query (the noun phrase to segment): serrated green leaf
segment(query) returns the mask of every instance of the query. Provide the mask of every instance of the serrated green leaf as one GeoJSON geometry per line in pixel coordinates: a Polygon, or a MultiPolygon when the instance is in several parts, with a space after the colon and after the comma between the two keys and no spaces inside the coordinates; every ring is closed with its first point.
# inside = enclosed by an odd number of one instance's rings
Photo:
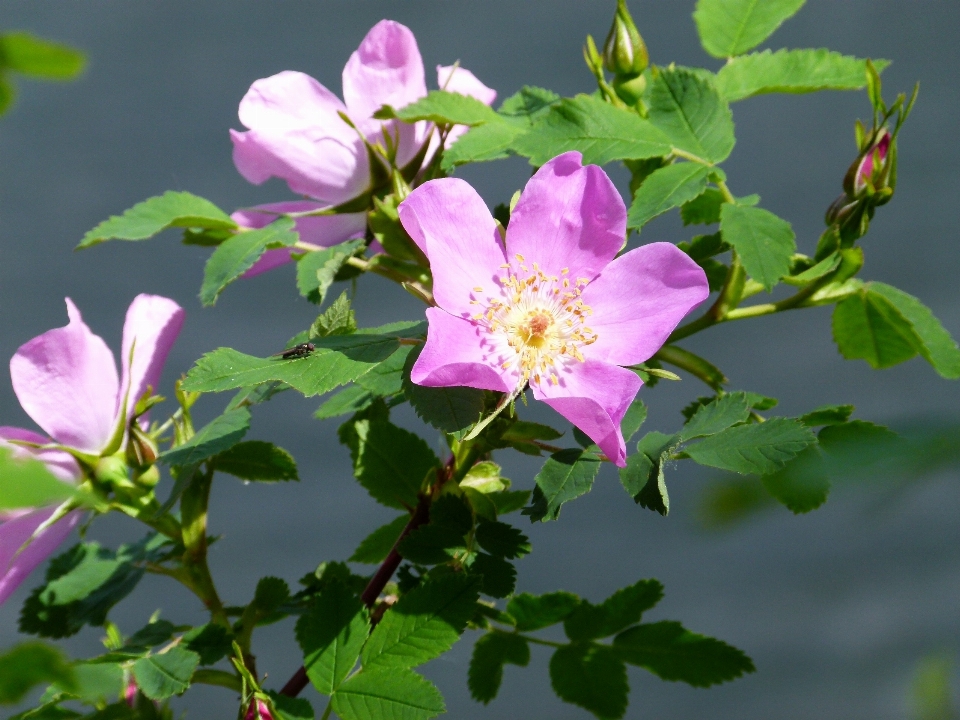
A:
{"type": "Polygon", "coordinates": [[[381,118],[395,117],[407,122],[415,122],[425,120],[440,124],[463,125],[473,126],[488,123],[504,122],[502,118],[491,108],[481,101],[469,96],[441,90],[429,91],[427,96],[391,113],[378,112],[375,116],[381,118]]]}
{"type": "Polygon", "coordinates": [[[360,672],[347,680],[332,697],[332,709],[341,720],[428,720],[446,711],[442,696],[435,686],[423,677],[409,670],[396,668],[384,668],[377,670],[360,672]]]}
{"type": "Polygon", "coordinates": [[[479,576],[481,581],[480,592],[486,595],[496,598],[505,598],[514,592],[516,584],[517,573],[514,565],[503,558],[485,553],[478,553],[469,568],[471,574],[479,576]]]}
{"type": "Polygon", "coordinates": [[[645,668],[665,680],[685,682],[696,687],[705,687],[734,679],[755,670],[753,663],[743,652],[721,641],[687,631],[679,622],[663,621],[630,628],[614,638],[614,649],[625,662],[645,668]]]}
{"type": "Polygon", "coordinates": [[[628,228],[639,230],[650,220],[657,216],[694,199],[707,189],[707,178],[711,171],[708,167],[694,163],[674,163],[653,172],[645,179],[636,192],[628,213],[628,228]]]}
{"type": "Polygon", "coordinates": [[[833,336],[840,352],[846,359],[864,359],[875,369],[891,367],[910,359],[916,355],[921,344],[912,325],[891,301],[882,295],[871,292],[867,285],[838,303],[834,310],[832,321],[833,336]]]}
{"type": "Polygon", "coordinates": [[[681,218],[684,225],[699,224],[712,224],[720,222],[720,211],[724,201],[722,193],[717,188],[707,188],[702,194],[684,204],[681,208],[681,218]]]}
{"type": "Polygon", "coordinates": [[[495,698],[501,684],[504,664],[509,663],[523,667],[528,665],[530,658],[529,646],[524,638],[515,635],[499,632],[490,632],[479,639],[475,644],[468,671],[468,687],[474,700],[487,704],[495,698]]]}
{"type": "Polygon", "coordinates": [[[354,385],[336,393],[327,399],[314,413],[313,417],[320,420],[346,415],[351,415],[366,409],[376,400],[376,396],[359,386],[354,385]]]}
{"type": "Polygon", "coordinates": [[[14,457],[12,450],[6,447],[0,447],[0,476],[4,480],[0,485],[0,510],[11,510],[44,507],[61,503],[76,494],[76,488],[57,479],[41,461],[28,457],[14,457]]]}
{"type": "Polygon", "coordinates": [[[33,687],[42,683],[56,683],[68,690],[74,689],[76,682],[75,674],[67,659],[58,648],[40,642],[28,642],[19,644],[0,656],[0,704],[14,704],[20,702],[33,687]]]}
{"type": "Polygon", "coordinates": [[[211,623],[192,629],[183,635],[183,643],[185,648],[198,654],[201,665],[212,665],[227,655],[231,650],[233,636],[227,629],[220,625],[211,623]]]}
{"type": "Polygon", "coordinates": [[[650,121],[668,140],[673,147],[713,163],[720,163],[729,156],[735,144],[732,114],[726,102],[722,100],[708,75],[683,68],[666,68],[660,70],[651,86],[649,115],[650,121]]]}
{"type": "Polygon", "coordinates": [[[297,262],[297,284],[300,295],[318,304],[323,303],[336,275],[341,269],[349,258],[355,254],[364,244],[364,240],[362,238],[347,241],[331,247],[305,253],[297,262]]]}
{"type": "Polygon", "coordinates": [[[293,246],[300,237],[294,230],[295,221],[288,217],[281,217],[265,227],[240,233],[220,244],[209,258],[204,269],[204,277],[200,293],[200,298],[203,305],[208,306],[214,305],[219,295],[225,288],[252,267],[267,249],[293,246]]]}
{"type": "Polygon", "coordinates": [[[333,335],[347,335],[356,332],[357,328],[355,317],[347,291],[343,291],[340,296],[315,319],[305,339],[323,338],[333,335]]]}
{"type": "Polygon", "coordinates": [[[183,444],[160,454],[159,460],[170,465],[187,466],[196,464],[225,451],[239,443],[249,429],[251,420],[250,411],[245,407],[239,407],[226,412],[203,427],[189,440],[183,444]]]}
{"type": "Polygon", "coordinates": [[[142,658],[134,663],[132,671],[141,692],[152,700],[164,700],[174,695],[181,694],[189,688],[192,675],[199,663],[199,655],[176,645],[163,653],[142,658]]]}
{"type": "Polygon", "coordinates": [[[356,384],[375,396],[382,397],[392,396],[401,392],[403,384],[402,372],[408,356],[413,348],[409,345],[404,345],[385,360],[357,379],[356,384]]]}
{"type": "Polygon", "coordinates": [[[508,524],[500,522],[482,521],[477,526],[475,537],[480,546],[492,555],[512,559],[517,559],[531,552],[531,548],[529,540],[520,530],[508,524]]]}
{"type": "Polygon", "coordinates": [[[735,426],[685,447],[687,454],[700,464],[740,473],[758,474],[762,475],[774,472],[815,441],[813,433],[799,421],[785,418],[772,418],[763,423],[735,426]]]}
{"type": "Polygon", "coordinates": [[[627,627],[640,621],[643,613],[656,605],[663,596],[663,585],[656,580],[650,579],[640,581],[616,592],[599,605],[595,605],[585,600],[581,600],[579,605],[564,621],[564,629],[567,637],[574,641],[594,640],[612,635],[627,627]]]}
{"type": "Polygon", "coordinates": [[[245,480],[262,482],[299,481],[296,462],[289,452],[271,443],[262,441],[248,441],[240,443],[217,455],[214,460],[215,470],[228,473],[245,480]]]}
{"type": "Polygon", "coordinates": [[[374,531],[363,540],[348,561],[369,564],[379,564],[385,559],[399,538],[401,533],[410,521],[410,516],[406,514],[399,516],[392,521],[374,531]]]}
{"type": "Polygon", "coordinates": [[[838,424],[847,422],[855,409],[853,405],[827,405],[821,406],[799,418],[800,422],[809,427],[838,424]]]}
{"type": "MultiPolygon", "coordinates": [[[[76,687],[71,693],[87,704],[108,703],[118,698],[124,686],[124,667],[118,663],[79,663],[75,664],[76,687]]],[[[56,689],[61,690],[66,689],[57,684],[56,689]]]]}
{"type": "Polygon", "coordinates": [[[296,623],[296,636],[304,654],[304,664],[310,681],[319,692],[329,695],[336,691],[356,665],[362,647],[367,639],[369,628],[368,614],[360,600],[340,582],[332,582],[325,587],[296,623]]]}
{"type": "Polygon", "coordinates": [[[563,621],[578,607],[581,601],[579,597],[571,593],[563,591],[557,591],[538,596],[527,593],[522,593],[511,598],[507,605],[507,612],[515,619],[517,631],[526,632],[540,629],[563,621]]]}
{"type": "Polygon", "coordinates": [[[563,504],[589,492],[599,471],[600,461],[597,455],[581,450],[569,449],[552,454],[535,478],[536,485],[530,507],[524,510],[533,522],[556,520],[563,504]]]}
{"type": "Polygon", "coordinates": [[[487,496],[495,504],[498,515],[508,514],[522,509],[527,503],[531,495],[531,491],[522,490],[518,491],[504,491],[497,493],[493,493],[487,496]]]}
{"type": "Polygon", "coordinates": [[[75,78],[85,67],[85,57],[83,53],[66,45],[49,41],[25,32],[13,32],[0,35],[0,67],[35,77],[50,80],[67,80],[75,78]]]}
{"type": "Polygon", "coordinates": [[[558,155],[571,150],[581,151],[584,163],[604,164],[619,159],[639,159],[662,156],[670,153],[669,140],[658,128],[635,113],[611,105],[591,96],[579,95],[574,98],[565,98],[552,107],[528,132],[518,137],[513,146],[516,153],[529,158],[532,165],[541,165],[558,155]]]}
{"type": "Polygon", "coordinates": [[[295,698],[272,691],[267,691],[275,709],[280,715],[276,720],[315,720],[315,714],[312,706],[308,700],[301,698],[295,698]]]}
{"type": "Polygon", "coordinates": [[[678,443],[678,436],[653,431],[645,435],[638,443],[638,453],[628,457],[626,466],[619,470],[620,481],[625,490],[633,497],[635,502],[643,507],[658,512],[665,517],[669,512],[669,497],[663,469],[673,446],[678,443]]]}
{"type": "Polygon", "coordinates": [[[478,583],[464,573],[439,577],[425,582],[404,596],[385,613],[361,651],[361,661],[365,671],[379,669],[402,669],[415,667],[446,652],[459,638],[467,622],[473,615],[478,595],[478,583]]]}
{"type": "Polygon", "coordinates": [[[498,110],[499,114],[509,117],[522,119],[532,126],[536,119],[543,116],[550,108],[562,99],[558,94],[546,89],[533,86],[524,86],[518,92],[504,100],[498,110]]]}
{"type": "Polygon", "coordinates": [[[236,223],[225,213],[207,200],[186,192],[167,191],[164,195],[154,197],[137,204],[119,216],[113,216],[87,233],[77,248],[86,248],[107,240],[141,240],[149,238],[170,227],[219,229],[232,230],[237,228],[236,223]]]}
{"type": "Polygon", "coordinates": [[[683,428],[680,433],[680,441],[684,442],[697,438],[715,434],[733,425],[744,422],[749,418],[751,408],[745,392],[733,392],[717,398],[709,403],[700,407],[683,428]]]}
{"type": "Polygon", "coordinates": [[[431,504],[429,523],[421,526],[409,534],[401,543],[398,549],[403,557],[412,562],[427,565],[446,562],[456,555],[465,553],[466,549],[465,535],[473,529],[473,519],[469,504],[462,498],[452,494],[441,496],[431,504]]]}
{"type": "Polygon", "coordinates": [[[714,57],[725,58],[742,54],[761,43],[769,36],[786,20],[793,16],[803,5],[806,0],[698,0],[694,17],[703,47],[714,57]]]}
{"type": "Polygon", "coordinates": [[[819,507],[826,501],[831,485],[823,460],[818,448],[812,446],[807,448],[782,469],[761,478],[764,488],[777,500],[795,514],[806,513],[819,507]]]}
{"type": "Polygon", "coordinates": [[[477,389],[464,387],[427,387],[415,384],[410,379],[410,371],[422,351],[423,346],[416,346],[407,356],[402,375],[402,386],[404,394],[414,411],[423,421],[440,430],[462,438],[468,428],[478,421],[484,406],[483,391],[477,389]]]}
{"type": "Polygon", "coordinates": [[[730,204],[724,204],[721,210],[721,232],[723,240],[734,247],[749,275],[769,291],[789,272],[791,259],[796,250],[795,235],[789,223],[764,209],[730,204]]]}
{"type": "MultiPolygon", "coordinates": [[[[716,84],[721,96],[729,102],[767,93],[789,93],[796,94],[827,90],[854,90],[863,88],[866,84],[866,60],[822,49],[769,50],[735,58],[723,66],[717,73],[716,84]]],[[[875,59],[874,63],[880,71],[888,65],[888,61],[875,59]]]]}
{"type": "Polygon", "coordinates": [[[290,597],[289,587],[285,581],[280,578],[270,576],[259,579],[252,603],[257,612],[262,615],[268,615],[277,611],[290,597]]]}
{"type": "Polygon", "coordinates": [[[557,695],[563,700],[586,709],[602,720],[615,720],[624,716],[628,703],[628,684],[625,666],[612,649],[606,646],[587,644],[572,644],[557,649],[551,658],[549,667],[552,687],[557,695]]]}
{"type": "Polygon", "coordinates": [[[508,157],[516,140],[528,130],[523,125],[513,122],[498,122],[484,124],[473,128],[456,140],[452,146],[445,151],[441,164],[442,169],[449,171],[458,166],[463,164],[501,159],[508,157]]]}

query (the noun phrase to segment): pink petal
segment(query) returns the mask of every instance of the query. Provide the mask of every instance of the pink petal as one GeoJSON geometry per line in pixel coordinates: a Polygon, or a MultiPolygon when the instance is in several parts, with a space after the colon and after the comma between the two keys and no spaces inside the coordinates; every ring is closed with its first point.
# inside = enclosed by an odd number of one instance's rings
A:
{"type": "Polygon", "coordinates": [[[427,341],[417,361],[411,371],[411,381],[417,384],[432,387],[464,386],[506,392],[512,391],[518,383],[516,371],[504,371],[500,365],[502,360],[496,348],[488,345],[481,330],[472,322],[455,317],[439,308],[430,308],[425,311],[429,322],[427,341]]]}
{"type": "Polygon", "coordinates": [[[231,131],[234,148],[234,162],[239,172],[250,182],[259,184],[274,176],[286,181],[293,192],[336,205],[362,194],[369,185],[369,163],[366,151],[356,131],[344,122],[338,113],[346,111],[344,104],[320,83],[303,73],[285,71],[276,75],[256,81],[241,101],[238,117],[250,132],[231,131]]]}
{"type": "Polygon", "coordinates": [[[66,327],[50,330],[20,347],[10,362],[12,384],[22,407],[37,424],[58,442],[85,452],[98,453],[107,443],[113,432],[119,385],[114,357],[104,341],[85,325],[79,311],[68,297],[66,301],[70,322],[66,327]]]}
{"type": "Polygon", "coordinates": [[[596,343],[580,348],[586,357],[619,365],[632,365],[649,359],[664,343],[683,318],[710,295],[705,272],[684,253],[671,243],[659,242],[642,246],[615,259],[583,290],[582,299],[594,312],[587,322],[598,337],[596,343]]]}
{"type": "Polygon", "coordinates": [[[610,364],[587,359],[584,363],[575,362],[569,365],[559,375],[559,385],[554,385],[547,381],[536,384],[531,381],[534,397],[546,403],[590,437],[619,468],[625,466],[626,450],[619,424],[643,383],[632,371],[610,364]]]}
{"type": "MultiPolygon", "coordinates": [[[[329,247],[363,235],[366,228],[366,213],[347,213],[334,215],[304,217],[296,219],[295,230],[300,234],[300,241],[322,247],[329,247]]],[[[277,213],[292,213],[323,209],[330,206],[308,201],[290,201],[261,205],[236,211],[230,217],[241,226],[254,229],[265,227],[277,218],[277,213]]],[[[291,255],[296,249],[279,248],[266,251],[262,257],[241,277],[250,278],[291,261],[291,255]]]]}
{"type": "Polygon", "coordinates": [[[503,272],[504,256],[500,244],[497,225],[482,199],[470,185],[456,177],[429,181],[416,189],[399,206],[400,220],[411,237],[428,257],[434,278],[433,294],[438,305],[452,314],[461,317],[470,317],[479,310],[469,302],[477,287],[483,288],[484,296],[500,292],[498,281],[503,272]]]}
{"type": "MultiPolygon", "coordinates": [[[[127,398],[127,420],[132,416],[137,402],[149,386],[156,395],[164,363],[183,325],[185,312],[177,303],[165,297],[142,294],[136,297],[128,309],[124,326],[122,346],[123,387],[127,398]]],[[[122,396],[118,401],[117,412],[121,409],[122,396]]]]}
{"type": "Polygon", "coordinates": [[[593,279],[616,255],[624,244],[626,235],[626,209],[619,194],[606,174],[596,165],[583,166],[580,152],[571,151],[558,156],[540,168],[527,184],[512,214],[507,235],[507,255],[511,263],[516,266],[516,254],[523,256],[528,264],[536,261],[544,273],[559,277],[562,270],[568,269],[571,279],[582,278],[593,279]]]}
{"type": "Polygon", "coordinates": [[[0,426],[0,446],[8,447],[12,449],[14,457],[31,456],[41,460],[56,477],[66,482],[77,482],[81,476],[81,470],[76,460],[67,452],[55,450],[41,450],[11,443],[5,443],[4,440],[20,440],[33,443],[44,444],[51,442],[50,438],[28,430],[9,426],[0,426]]]}
{"type": "Polygon", "coordinates": [[[496,90],[488,87],[478,80],[472,72],[461,67],[455,66],[441,66],[437,65],[438,85],[440,89],[472,97],[488,105],[492,105],[497,96],[496,90]]]}
{"type": "Polygon", "coordinates": [[[18,554],[18,551],[42,523],[51,517],[56,508],[44,508],[2,523],[0,527],[0,603],[4,602],[30,574],[34,569],[55,552],[58,547],[64,542],[82,518],[82,511],[73,511],[44,531],[25,549],[18,554]]]}

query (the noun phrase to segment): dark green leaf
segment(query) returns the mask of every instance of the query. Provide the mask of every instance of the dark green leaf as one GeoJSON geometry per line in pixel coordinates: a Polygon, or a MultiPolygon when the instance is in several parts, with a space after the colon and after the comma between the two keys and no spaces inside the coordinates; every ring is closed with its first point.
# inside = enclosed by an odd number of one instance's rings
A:
{"type": "Polygon", "coordinates": [[[643,613],[656,605],[663,596],[663,586],[655,579],[639,581],[633,585],[620,589],[599,605],[594,605],[585,600],[581,600],[580,604],[564,621],[564,629],[568,637],[574,641],[594,640],[612,635],[627,627],[640,621],[643,613]]]}
{"type": "Polygon", "coordinates": [[[422,346],[416,346],[407,356],[403,372],[403,389],[404,395],[416,413],[423,421],[444,432],[453,433],[461,437],[467,429],[478,421],[484,406],[483,391],[465,387],[427,387],[415,384],[410,379],[410,371],[422,351],[422,346]]]}
{"type": "Polygon", "coordinates": [[[336,393],[327,399],[314,413],[314,417],[321,420],[359,412],[368,408],[377,397],[361,387],[354,385],[336,393]]]}
{"type": "Polygon", "coordinates": [[[308,700],[301,698],[296,698],[271,691],[267,691],[275,709],[281,715],[275,720],[315,720],[315,714],[312,706],[308,700]]]}
{"type": "Polygon", "coordinates": [[[684,225],[699,224],[713,224],[720,222],[720,212],[724,201],[722,193],[717,188],[707,188],[704,192],[681,207],[681,218],[684,225]]]}
{"type": "Polygon", "coordinates": [[[501,557],[479,552],[469,568],[471,573],[481,576],[481,586],[480,591],[484,594],[496,598],[504,598],[512,594],[515,588],[517,574],[514,565],[501,557]]]}
{"type": "Polygon", "coordinates": [[[804,415],[799,418],[800,422],[810,427],[839,424],[847,422],[855,409],[853,405],[824,405],[804,415]]]}
{"type": "Polygon", "coordinates": [[[297,286],[301,295],[318,304],[323,304],[326,294],[333,282],[336,275],[344,265],[348,259],[364,246],[363,238],[348,241],[331,247],[305,253],[297,262],[297,286]]]}
{"type": "Polygon", "coordinates": [[[333,710],[341,720],[428,720],[446,711],[442,696],[434,685],[419,675],[409,670],[390,667],[358,673],[344,682],[332,698],[333,710]]]}
{"type": "Polygon", "coordinates": [[[221,229],[231,230],[237,227],[236,223],[225,213],[207,200],[186,192],[167,191],[164,195],[151,198],[134,206],[119,216],[113,216],[87,233],[78,247],[85,248],[110,239],[129,240],[141,240],[149,238],[170,227],[221,229]]]}
{"type": "Polygon", "coordinates": [[[500,522],[481,521],[477,527],[475,536],[477,541],[482,548],[493,555],[511,559],[516,559],[528,554],[531,550],[529,539],[518,529],[508,524],[500,522]]]}
{"type": "Polygon", "coordinates": [[[224,413],[199,430],[192,438],[183,444],[160,454],[159,460],[168,464],[185,467],[199,463],[230,448],[239,443],[249,429],[251,420],[250,411],[245,407],[239,407],[224,413]]]}
{"type": "Polygon", "coordinates": [[[410,521],[410,516],[404,514],[374,531],[363,540],[348,561],[369,564],[379,564],[385,559],[399,538],[400,534],[410,521]]]}
{"type": "Polygon", "coordinates": [[[183,643],[185,648],[197,654],[200,658],[200,665],[212,665],[227,655],[231,650],[231,645],[233,637],[227,629],[220,625],[211,623],[193,629],[183,635],[183,643]]]}
{"type": "Polygon", "coordinates": [[[528,442],[532,440],[552,441],[563,436],[563,432],[557,430],[549,426],[537,423],[517,420],[503,434],[501,439],[507,442],[528,442]]]}
{"type": "Polygon", "coordinates": [[[369,622],[366,609],[357,597],[339,582],[333,582],[326,586],[296,623],[296,636],[304,654],[304,663],[309,679],[319,692],[329,695],[336,691],[356,665],[369,631],[369,622]]]}
{"type": "Polygon", "coordinates": [[[552,656],[549,667],[552,687],[560,699],[584,708],[602,720],[614,720],[623,717],[628,704],[628,685],[625,665],[610,647],[587,644],[574,644],[559,648],[552,656]]]}
{"type": "Polygon", "coordinates": [[[153,700],[164,700],[174,695],[183,693],[189,688],[192,675],[200,660],[199,655],[176,645],[166,652],[137,660],[134,664],[132,670],[140,690],[144,695],[153,700]]]}
{"type": "Polygon", "coordinates": [[[730,154],[735,142],[732,114],[728,106],[720,97],[708,75],[681,68],[666,68],[660,70],[651,87],[649,116],[651,123],[666,136],[673,147],[713,163],[723,162],[730,154]]]}
{"type": "Polygon", "coordinates": [[[33,687],[42,683],[56,683],[68,690],[74,689],[76,683],[73,669],[59,649],[49,645],[37,642],[27,642],[18,645],[0,656],[0,704],[14,704],[20,702],[33,687]]]}
{"type": "Polygon", "coordinates": [[[655,171],[645,179],[636,192],[628,213],[628,228],[639,230],[650,220],[657,216],[692,200],[702,194],[707,189],[707,179],[712,169],[695,163],[674,163],[655,171]]]}
{"type": "Polygon", "coordinates": [[[544,595],[536,596],[526,593],[522,593],[511,598],[507,605],[507,613],[514,618],[517,630],[521,632],[528,632],[550,626],[565,620],[573,611],[577,609],[581,601],[579,597],[571,593],[563,591],[555,591],[544,595]]]}
{"type": "Polygon", "coordinates": [[[275,612],[290,598],[290,590],[286,582],[280,578],[274,577],[264,577],[259,580],[255,592],[252,605],[260,615],[266,616],[275,612]]]}
{"type": "Polygon", "coordinates": [[[528,665],[530,658],[528,643],[522,637],[500,632],[490,632],[479,639],[475,644],[469,668],[468,686],[474,700],[487,704],[494,699],[501,685],[504,665],[509,663],[523,667],[528,665]]]}
{"type": "Polygon", "coordinates": [[[806,0],[698,0],[694,17],[703,46],[713,57],[724,58],[739,55],[760,44],[786,20],[793,16],[802,6],[806,0]]]}
{"type": "Polygon", "coordinates": [[[432,503],[430,510],[430,522],[410,533],[400,544],[399,551],[404,558],[412,562],[427,565],[446,562],[457,554],[462,554],[466,549],[465,535],[473,529],[473,520],[469,505],[461,498],[454,495],[444,495],[432,503]]]}
{"type": "Polygon", "coordinates": [[[502,118],[491,108],[479,100],[462,94],[439,90],[429,92],[427,96],[396,111],[378,111],[374,116],[381,119],[398,118],[406,122],[414,122],[426,120],[441,124],[476,125],[503,122],[502,118]]]}
{"type": "Polygon", "coordinates": [[[745,392],[726,393],[709,403],[700,407],[680,432],[680,440],[684,442],[696,438],[715,434],[733,425],[747,421],[750,414],[750,406],[745,392]]]}
{"type": "Polygon", "coordinates": [[[225,472],[245,480],[265,482],[290,481],[299,481],[296,463],[293,457],[287,451],[268,442],[259,441],[242,442],[219,454],[214,459],[215,467],[218,471],[225,472]]]}
{"type": "Polygon", "coordinates": [[[789,223],[764,209],[730,204],[724,204],[721,211],[721,231],[723,240],[733,246],[739,255],[745,269],[752,278],[759,282],[769,291],[790,269],[791,258],[796,251],[795,235],[789,223]]]}
{"type": "Polygon", "coordinates": [[[508,514],[522,509],[527,503],[531,495],[531,491],[501,491],[503,492],[493,493],[487,496],[494,504],[499,515],[508,514]]]}
{"type": "Polygon", "coordinates": [[[82,52],[68,46],[42,39],[25,32],[15,32],[0,35],[0,67],[35,77],[51,80],[68,80],[76,77],[84,68],[85,58],[82,52]]]}
{"type": "Polygon", "coordinates": [[[638,453],[627,458],[627,465],[619,471],[621,483],[626,491],[632,496],[637,504],[666,516],[669,511],[669,497],[666,485],[663,467],[669,457],[672,448],[678,441],[677,436],[653,431],[645,435],[638,444],[638,453]]]}
{"type": "Polygon", "coordinates": [[[665,680],[685,682],[696,687],[705,687],[734,679],[755,670],[753,663],[743,652],[721,641],[690,632],[679,623],[670,621],[663,621],[630,628],[614,638],[614,651],[626,662],[647,669],[665,680]]]}
{"type": "Polygon", "coordinates": [[[590,491],[601,464],[597,455],[580,450],[570,449],[555,453],[549,458],[535,478],[536,486],[530,507],[524,510],[524,514],[529,515],[533,522],[553,520],[557,519],[563,504],[590,491]]]}
{"type": "Polygon", "coordinates": [[[919,340],[912,325],[894,305],[885,296],[870,292],[866,287],[857,292],[849,295],[836,306],[832,318],[833,336],[842,355],[848,359],[865,359],[874,369],[882,369],[896,365],[912,358],[918,353],[919,340]]]}
{"type": "Polygon", "coordinates": [[[200,298],[203,305],[208,306],[214,305],[220,293],[230,284],[252,267],[267,249],[293,246],[300,237],[294,230],[295,221],[288,217],[281,217],[265,227],[260,229],[241,232],[219,245],[207,261],[204,271],[204,279],[201,287],[200,298]]]}
{"type": "Polygon", "coordinates": [[[774,472],[815,441],[813,433],[799,421],[785,418],[772,418],[763,423],[735,426],[684,448],[690,457],[700,464],[741,473],[766,474],[774,472]]]}
{"type": "Polygon", "coordinates": [[[404,596],[385,613],[361,651],[361,660],[364,670],[413,668],[448,651],[459,638],[467,622],[473,615],[478,595],[478,584],[466,574],[452,574],[426,581],[404,596]]]}
{"type": "Polygon", "coordinates": [[[43,507],[61,503],[76,494],[76,488],[57,479],[42,462],[28,457],[14,457],[10,448],[0,447],[0,477],[4,478],[0,486],[0,510],[10,510],[43,507]]]}
{"type": "Polygon", "coordinates": [[[761,479],[765,488],[772,496],[795,514],[806,513],[819,507],[826,501],[831,485],[819,449],[812,446],[807,448],[782,469],[769,475],[764,475],[761,479]]]}

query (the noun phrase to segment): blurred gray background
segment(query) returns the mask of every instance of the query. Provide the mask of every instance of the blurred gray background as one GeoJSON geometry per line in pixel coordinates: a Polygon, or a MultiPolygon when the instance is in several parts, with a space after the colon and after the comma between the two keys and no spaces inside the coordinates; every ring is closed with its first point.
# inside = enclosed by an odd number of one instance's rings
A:
{"type": "MultiPolygon", "coordinates": [[[[210,199],[226,209],[291,197],[283,183],[249,186],[232,167],[228,128],[238,128],[237,104],[252,81],[286,69],[306,71],[339,94],[341,68],[368,28],[385,16],[414,29],[434,87],[433,66],[458,60],[505,98],[526,83],[567,94],[594,89],[579,52],[586,32],[603,41],[614,1],[318,0],[84,0],[6,0],[0,7],[0,29],[25,29],[84,48],[90,63],[82,80],[64,85],[21,82],[17,107],[0,121],[0,355],[7,359],[29,338],[66,322],[63,296],[74,299],[91,327],[117,349],[126,306],[139,291],[173,296],[188,310],[188,320],[168,362],[162,392],[205,351],[225,344],[255,354],[273,353],[314,318],[315,309],[297,296],[290,267],[229,287],[214,309],[201,309],[197,296],[207,249],[181,246],[173,233],[142,244],[114,243],[77,254],[72,251],[84,232],[111,214],[167,189],[185,189],[210,199]]],[[[642,577],[658,577],[667,596],[649,617],[673,619],[742,647],[756,662],[758,673],[712,690],[691,689],[632,669],[629,718],[908,718],[907,694],[915,664],[923,655],[960,646],[960,498],[954,472],[896,494],[841,488],[821,510],[799,518],[778,507],[726,532],[706,532],[696,516],[707,472],[681,465],[669,473],[673,513],[666,519],[635,506],[607,467],[590,495],[566,506],[559,522],[533,526],[514,515],[533,540],[534,553],[519,563],[519,590],[539,592],[563,588],[596,600],[642,577]]],[[[866,240],[865,278],[884,280],[922,298],[955,336],[960,335],[957,142],[960,4],[943,0],[812,0],[764,46],[819,47],[894,60],[883,79],[889,97],[921,80],[920,102],[901,136],[899,188],[892,204],[881,208],[866,240]]],[[[289,395],[256,409],[252,436],[271,439],[295,453],[302,482],[267,488],[219,478],[212,501],[212,530],[224,537],[210,552],[214,573],[227,603],[246,603],[260,575],[277,574],[292,582],[324,560],[346,558],[369,531],[391,517],[352,481],[347,452],[335,442],[336,421],[317,422],[310,417],[318,402],[289,395]]],[[[779,397],[785,416],[831,402],[854,402],[861,418],[896,424],[921,414],[957,415],[960,386],[943,381],[920,359],[883,372],[840,358],[831,340],[829,308],[715,327],[688,344],[715,361],[738,387],[779,397]]],[[[738,145],[725,167],[735,194],[761,193],[762,205],[792,222],[801,251],[812,253],[827,208],[855,151],[852,122],[870,111],[863,92],[806,96],[765,96],[735,105],[738,145]]],[[[530,668],[507,667],[501,695],[487,708],[471,702],[466,687],[471,638],[425,669],[446,695],[451,718],[586,718],[587,712],[559,702],[549,689],[546,654],[536,650],[530,668]]],[[[700,49],[691,15],[693,0],[630,2],[655,62],[719,66],[700,49]]],[[[175,622],[202,622],[197,601],[165,580],[149,579],[113,615],[127,633],[139,628],[158,606],[175,622]]],[[[301,662],[289,621],[258,631],[256,648],[269,687],[278,688],[301,662]]],[[[364,324],[417,317],[423,308],[400,290],[375,278],[364,284],[356,306],[364,324]]],[[[463,170],[491,205],[508,199],[530,174],[524,160],[515,159],[463,170]]],[[[694,379],[641,391],[652,412],[646,429],[676,430],[681,406],[703,392],[694,379]]],[[[236,698],[221,688],[199,688],[188,695],[189,718],[233,718],[236,698]]],[[[95,523],[90,535],[111,545],[140,536],[134,522],[111,518],[95,523]]],[[[0,384],[0,423],[32,427],[5,378],[0,384]]],[[[15,642],[17,613],[30,582],[0,609],[0,647],[15,642]]],[[[694,234],[671,215],[648,226],[642,238],[678,241],[694,234]]],[[[503,456],[516,487],[529,488],[539,463],[503,456]]],[[[78,658],[99,652],[99,632],[88,630],[66,644],[78,658]]],[[[218,413],[228,396],[204,398],[200,420],[218,413]]],[[[398,419],[438,445],[436,434],[402,411],[398,419]]],[[[320,713],[324,704],[312,689],[306,693],[320,713]]]]}

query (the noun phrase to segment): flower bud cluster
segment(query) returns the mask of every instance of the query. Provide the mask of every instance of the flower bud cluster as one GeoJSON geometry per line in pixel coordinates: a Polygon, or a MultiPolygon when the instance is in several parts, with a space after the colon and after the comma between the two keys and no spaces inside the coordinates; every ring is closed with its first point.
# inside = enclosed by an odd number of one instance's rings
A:
{"type": "Polygon", "coordinates": [[[896,175],[896,150],[895,139],[886,127],[881,127],[868,133],[857,133],[864,136],[859,154],[846,173],[843,183],[843,193],[828,208],[825,218],[826,225],[837,228],[842,242],[849,244],[866,233],[876,207],[888,203],[894,194],[896,175]]]}
{"type": "Polygon", "coordinates": [[[619,97],[630,106],[636,105],[640,100],[646,88],[646,80],[643,74],[649,63],[649,55],[645,44],[632,18],[625,0],[618,0],[618,4],[612,25],[603,47],[602,58],[604,67],[614,75],[613,87],[619,97]]]}

